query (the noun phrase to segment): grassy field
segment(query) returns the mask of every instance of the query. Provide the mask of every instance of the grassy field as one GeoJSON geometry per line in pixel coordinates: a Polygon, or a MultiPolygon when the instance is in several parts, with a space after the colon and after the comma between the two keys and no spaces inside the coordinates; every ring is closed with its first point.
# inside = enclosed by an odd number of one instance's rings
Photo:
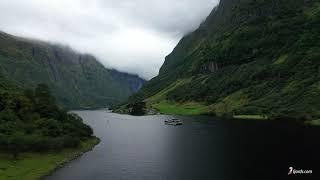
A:
{"type": "Polygon", "coordinates": [[[206,114],[208,111],[208,106],[203,105],[198,103],[192,102],[187,103],[183,104],[171,103],[167,101],[162,101],[156,104],[152,104],[152,107],[156,109],[161,113],[163,114],[176,115],[195,115],[206,114]]]}
{"type": "Polygon", "coordinates": [[[262,120],[266,120],[269,118],[267,116],[257,115],[234,115],[233,118],[236,119],[247,119],[262,120]]]}
{"type": "Polygon", "coordinates": [[[65,163],[71,160],[85,152],[91,150],[95,145],[99,143],[99,140],[96,138],[92,138],[80,144],[82,145],[77,149],[66,149],[62,151],[58,152],[42,153],[26,153],[20,154],[17,160],[14,160],[11,154],[0,152],[0,179],[7,180],[34,180],[49,174],[51,172],[65,163]]]}
{"type": "Polygon", "coordinates": [[[173,83],[169,86],[156,94],[152,96],[147,99],[146,98],[146,102],[151,103],[153,103],[165,100],[168,93],[178,87],[185,84],[190,82],[192,80],[190,79],[181,79],[177,80],[177,81],[173,83]]]}

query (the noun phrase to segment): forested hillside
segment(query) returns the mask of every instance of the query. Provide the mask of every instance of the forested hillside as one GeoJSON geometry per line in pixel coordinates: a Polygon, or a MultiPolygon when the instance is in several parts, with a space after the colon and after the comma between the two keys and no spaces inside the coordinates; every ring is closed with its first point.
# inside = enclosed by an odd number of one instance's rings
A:
{"type": "Polygon", "coordinates": [[[87,125],[83,123],[81,118],[75,114],[69,113],[58,107],[48,87],[43,84],[39,84],[35,90],[31,89],[22,91],[0,91],[0,150],[14,154],[15,159],[21,152],[29,151],[43,152],[55,150],[56,151],[65,148],[78,147],[81,141],[84,141],[92,137],[93,133],[92,129],[87,125]]]}
{"type": "Polygon", "coordinates": [[[20,89],[29,88],[33,88],[40,83],[44,83],[48,85],[57,99],[58,104],[70,109],[83,108],[92,108],[103,107],[123,101],[133,93],[139,89],[145,81],[137,76],[125,73],[122,73],[112,69],[107,69],[92,56],[87,54],[81,54],[74,51],[71,48],[59,45],[55,45],[40,41],[22,38],[10,35],[0,31],[0,81],[1,89],[7,89],[13,86],[20,89]]]}
{"type": "Polygon", "coordinates": [[[287,117],[301,119],[315,119],[320,117],[320,2],[316,0],[221,0],[219,4],[211,13],[198,29],[182,38],[171,54],[167,56],[158,76],[154,78],[149,82],[136,94],[130,98],[130,102],[145,101],[150,108],[154,108],[159,110],[176,109],[182,108],[192,114],[209,113],[218,115],[231,114],[257,114],[275,118],[280,117],[287,117]]]}

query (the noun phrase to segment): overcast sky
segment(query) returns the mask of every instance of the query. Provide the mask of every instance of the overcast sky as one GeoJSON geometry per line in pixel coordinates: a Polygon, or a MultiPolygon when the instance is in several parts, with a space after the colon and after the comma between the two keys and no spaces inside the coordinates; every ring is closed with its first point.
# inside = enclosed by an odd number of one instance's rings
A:
{"type": "Polygon", "coordinates": [[[183,35],[197,28],[210,12],[219,0],[0,0],[0,30],[4,31],[11,34],[65,44],[81,52],[93,54],[107,67],[126,72],[137,74],[144,78],[149,79],[157,75],[166,55],[170,53],[183,35]]]}

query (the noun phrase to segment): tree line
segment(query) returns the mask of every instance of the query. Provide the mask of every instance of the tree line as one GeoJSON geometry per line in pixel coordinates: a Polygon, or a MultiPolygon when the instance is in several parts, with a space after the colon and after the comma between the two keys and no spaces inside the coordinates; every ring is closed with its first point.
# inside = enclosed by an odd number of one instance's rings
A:
{"type": "Polygon", "coordinates": [[[34,90],[29,89],[22,91],[0,91],[0,150],[11,152],[16,159],[19,153],[27,151],[39,152],[48,151],[57,151],[66,148],[79,146],[80,142],[93,135],[93,130],[88,125],[84,124],[82,119],[77,115],[73,113],[69,113],[58,106],[47,85],[43,84],[39,84],[34,90]]]}

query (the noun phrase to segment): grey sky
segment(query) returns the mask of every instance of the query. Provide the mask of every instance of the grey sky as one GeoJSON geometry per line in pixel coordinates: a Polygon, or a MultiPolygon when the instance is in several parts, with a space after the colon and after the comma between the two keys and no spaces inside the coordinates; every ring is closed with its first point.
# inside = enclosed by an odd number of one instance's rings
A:
{"type": "Polygon", "coordinates": [[[66,44],[81,52],[93,54],[107,67],[130,73],[134,73],[148,79],[156,75],[165,58],[172,50],[179,40],[184,34],[197,28],[218,2],[220,0],[89,0],[0,0],[0,30],[16,35],[66,44]]]}

